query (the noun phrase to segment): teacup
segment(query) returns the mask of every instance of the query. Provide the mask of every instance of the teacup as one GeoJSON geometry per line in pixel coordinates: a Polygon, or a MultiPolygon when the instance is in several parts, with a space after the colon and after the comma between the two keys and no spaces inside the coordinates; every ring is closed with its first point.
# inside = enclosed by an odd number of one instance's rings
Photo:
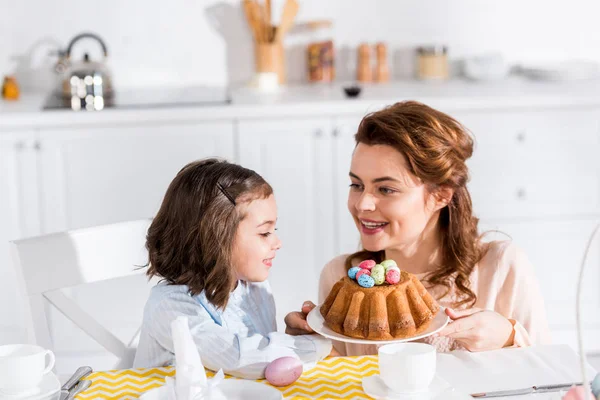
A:
{"type": "Polygon", "coordinates": [[[381,346],[378,351],[380,375],[382,382],[396,393],[423,391],[427,390],[435,375],[436,369],[436,352],[435,347],[424,343],[400,343],[381,346]]]}
{"type": "Polygon", "coordinates": [[[0,346],[0,390],[2,393],[15,395],[24,393],[34,391],[41,382],[44,376],[50,372],[53,368],[55,363],[55,357],[53,352],[36,345],[18,344],[8,345],[0,346]],[[46,355],[50,360],[46,364],[46,355]]]}

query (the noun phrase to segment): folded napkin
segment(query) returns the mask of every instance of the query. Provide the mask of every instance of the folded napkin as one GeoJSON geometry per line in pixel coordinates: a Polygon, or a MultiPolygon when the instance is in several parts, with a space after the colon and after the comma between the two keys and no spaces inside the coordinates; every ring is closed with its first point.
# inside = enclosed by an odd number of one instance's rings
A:
{"type": "MultiPolygon", "coordinates": [[[[512,348],[483,352],[472,353],[467,351],[455,351],[448,353],[439,353],[437,357],[437,374],[458,390],[468,393],[475,393],[526,388],[534,386],[582,382],[579,356],[572,348],[566,345],[544,345],[521,348],[512,348]]],[[[596,371],[588,364],[588,377],[595,377],[596,371]]]]}
{"type": "Polygon", "coordinates": [[[168,377],[165,378],[166,385],[162,387],[151,390],[142,395],[139,399],[166,400],[224,400],[227,398],[217,386],[224,380],[223,370],[219,370],[215,376],[211,379],[207,379],[204,367],[196,345],[189,329],[188,318],[182,315],[172,322],[171,327],[175,353],[176,367],[176,374],[175,379],[168,377]]]}

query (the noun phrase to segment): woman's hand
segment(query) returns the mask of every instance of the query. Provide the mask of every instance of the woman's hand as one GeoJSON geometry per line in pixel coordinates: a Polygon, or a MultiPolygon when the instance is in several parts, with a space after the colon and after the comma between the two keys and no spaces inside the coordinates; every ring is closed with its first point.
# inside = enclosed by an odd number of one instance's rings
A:
{"type": "Polygon", "coordinates": [[[455,311],[450,308],[446,308],[446,313],[453,321],[436,335],[442,336],[446,336],[454,339],[470,351],[481,351],[497,349],[512,345],[513,338],[513,325],[508,319],[496,312],[489,310],[484,310],[476,308],[460,311],[455,311]]]}
{"type": "Polygon", "coordinates": [[[301,335],[315,333],[308,325],[306,318],[308,314],[312,309],[316,307],[311,301],[305,301],[302,307],[300,312],[291,312],[287,314],[284,320],[286,327],[285,333],[292,335],[301,335]]]}

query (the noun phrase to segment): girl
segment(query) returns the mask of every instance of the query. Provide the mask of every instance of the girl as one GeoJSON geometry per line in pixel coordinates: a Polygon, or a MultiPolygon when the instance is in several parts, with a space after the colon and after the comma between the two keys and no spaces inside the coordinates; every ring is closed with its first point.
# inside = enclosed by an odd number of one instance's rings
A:
{"type": "MultiPolygon", "coordinates": [[[[532,266],[522,251],[509,241],[483,243],[478,232],[478,219],[473,215],[470,195],[467,188],[468,170],[466,162],[473,152],[473,140],[462,126],[449,116],[417,102],[402,102],[366,116],[359,125],[349,173],[350,185],[347,206],[360,233],[363,251],[335,258],[324,267],[319,281],[319,300],[323,301],[336,281],[346,275],[347,269],[365,259],[393,259],[403,269],[416,275],[439,301],[452,321],[437,337],[426,338],[441,351],[460,349],[478,351],[549,342],[549,334],[542,297],[532,266]]],[[[286,315],[287,333],[298,334],[310,332],[305,320],[306,314],[315,306],[307,301],[301,311],[286,315]]],[[[377,354],[377,346],[335,343],[336,350],[345,355],[377,354]]]]}
{"type": "Polygon", "coordinates": [[[145,308],[140,340],[134,363],[136,369],[174,364],[174,350],[170,326],[175,317],[183,315],[188,317],[191,331],[205,366],[215,371],[221,368],[228,374],[249,379],[264,378],[264,368],[274,359],[285,356],[293,356],[304,362],[319,361],[332,352],[331,342],[316,335],[292,336],[276,332],[275,305],[267,279],[275,254],[282,245],[274,231],[277,218],[277,209],[271,186],[254,171],[218,159],[207,159],[188,164],[177,175],[169,187],[161,206],[148,231],[146,245],[149,252],[148,277],[160,277],[162,282],[153,288],[145,308]]]}

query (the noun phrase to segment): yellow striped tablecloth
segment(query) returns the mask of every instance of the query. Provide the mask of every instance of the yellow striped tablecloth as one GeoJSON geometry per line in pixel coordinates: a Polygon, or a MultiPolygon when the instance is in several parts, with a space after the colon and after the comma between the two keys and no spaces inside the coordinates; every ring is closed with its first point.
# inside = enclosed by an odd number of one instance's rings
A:
{"type": "MultiPolygon", "coordinates": [[[[316,367],[306,372],[293,385],[278,388],[286,399],[369,399],[362,389],[362,378],[379,373],[376,356],[360,356],[356,357],[337,357],[329,358],[318,363],[316,367]]],[[[146,391],[164,384],[166,376],[175,376],[175,367],[164,367],[162,368],[120,370],[94,373],[85,378],[92,381],[91,388],[75,397],[80,400],[87,399],[133,399],[137,398],[146,391]]],[[[257,381],[268,385],[265,379],[257,381]]],[[[208,372],[207,376],[212,376],[213,372],[208,372]]]]}

